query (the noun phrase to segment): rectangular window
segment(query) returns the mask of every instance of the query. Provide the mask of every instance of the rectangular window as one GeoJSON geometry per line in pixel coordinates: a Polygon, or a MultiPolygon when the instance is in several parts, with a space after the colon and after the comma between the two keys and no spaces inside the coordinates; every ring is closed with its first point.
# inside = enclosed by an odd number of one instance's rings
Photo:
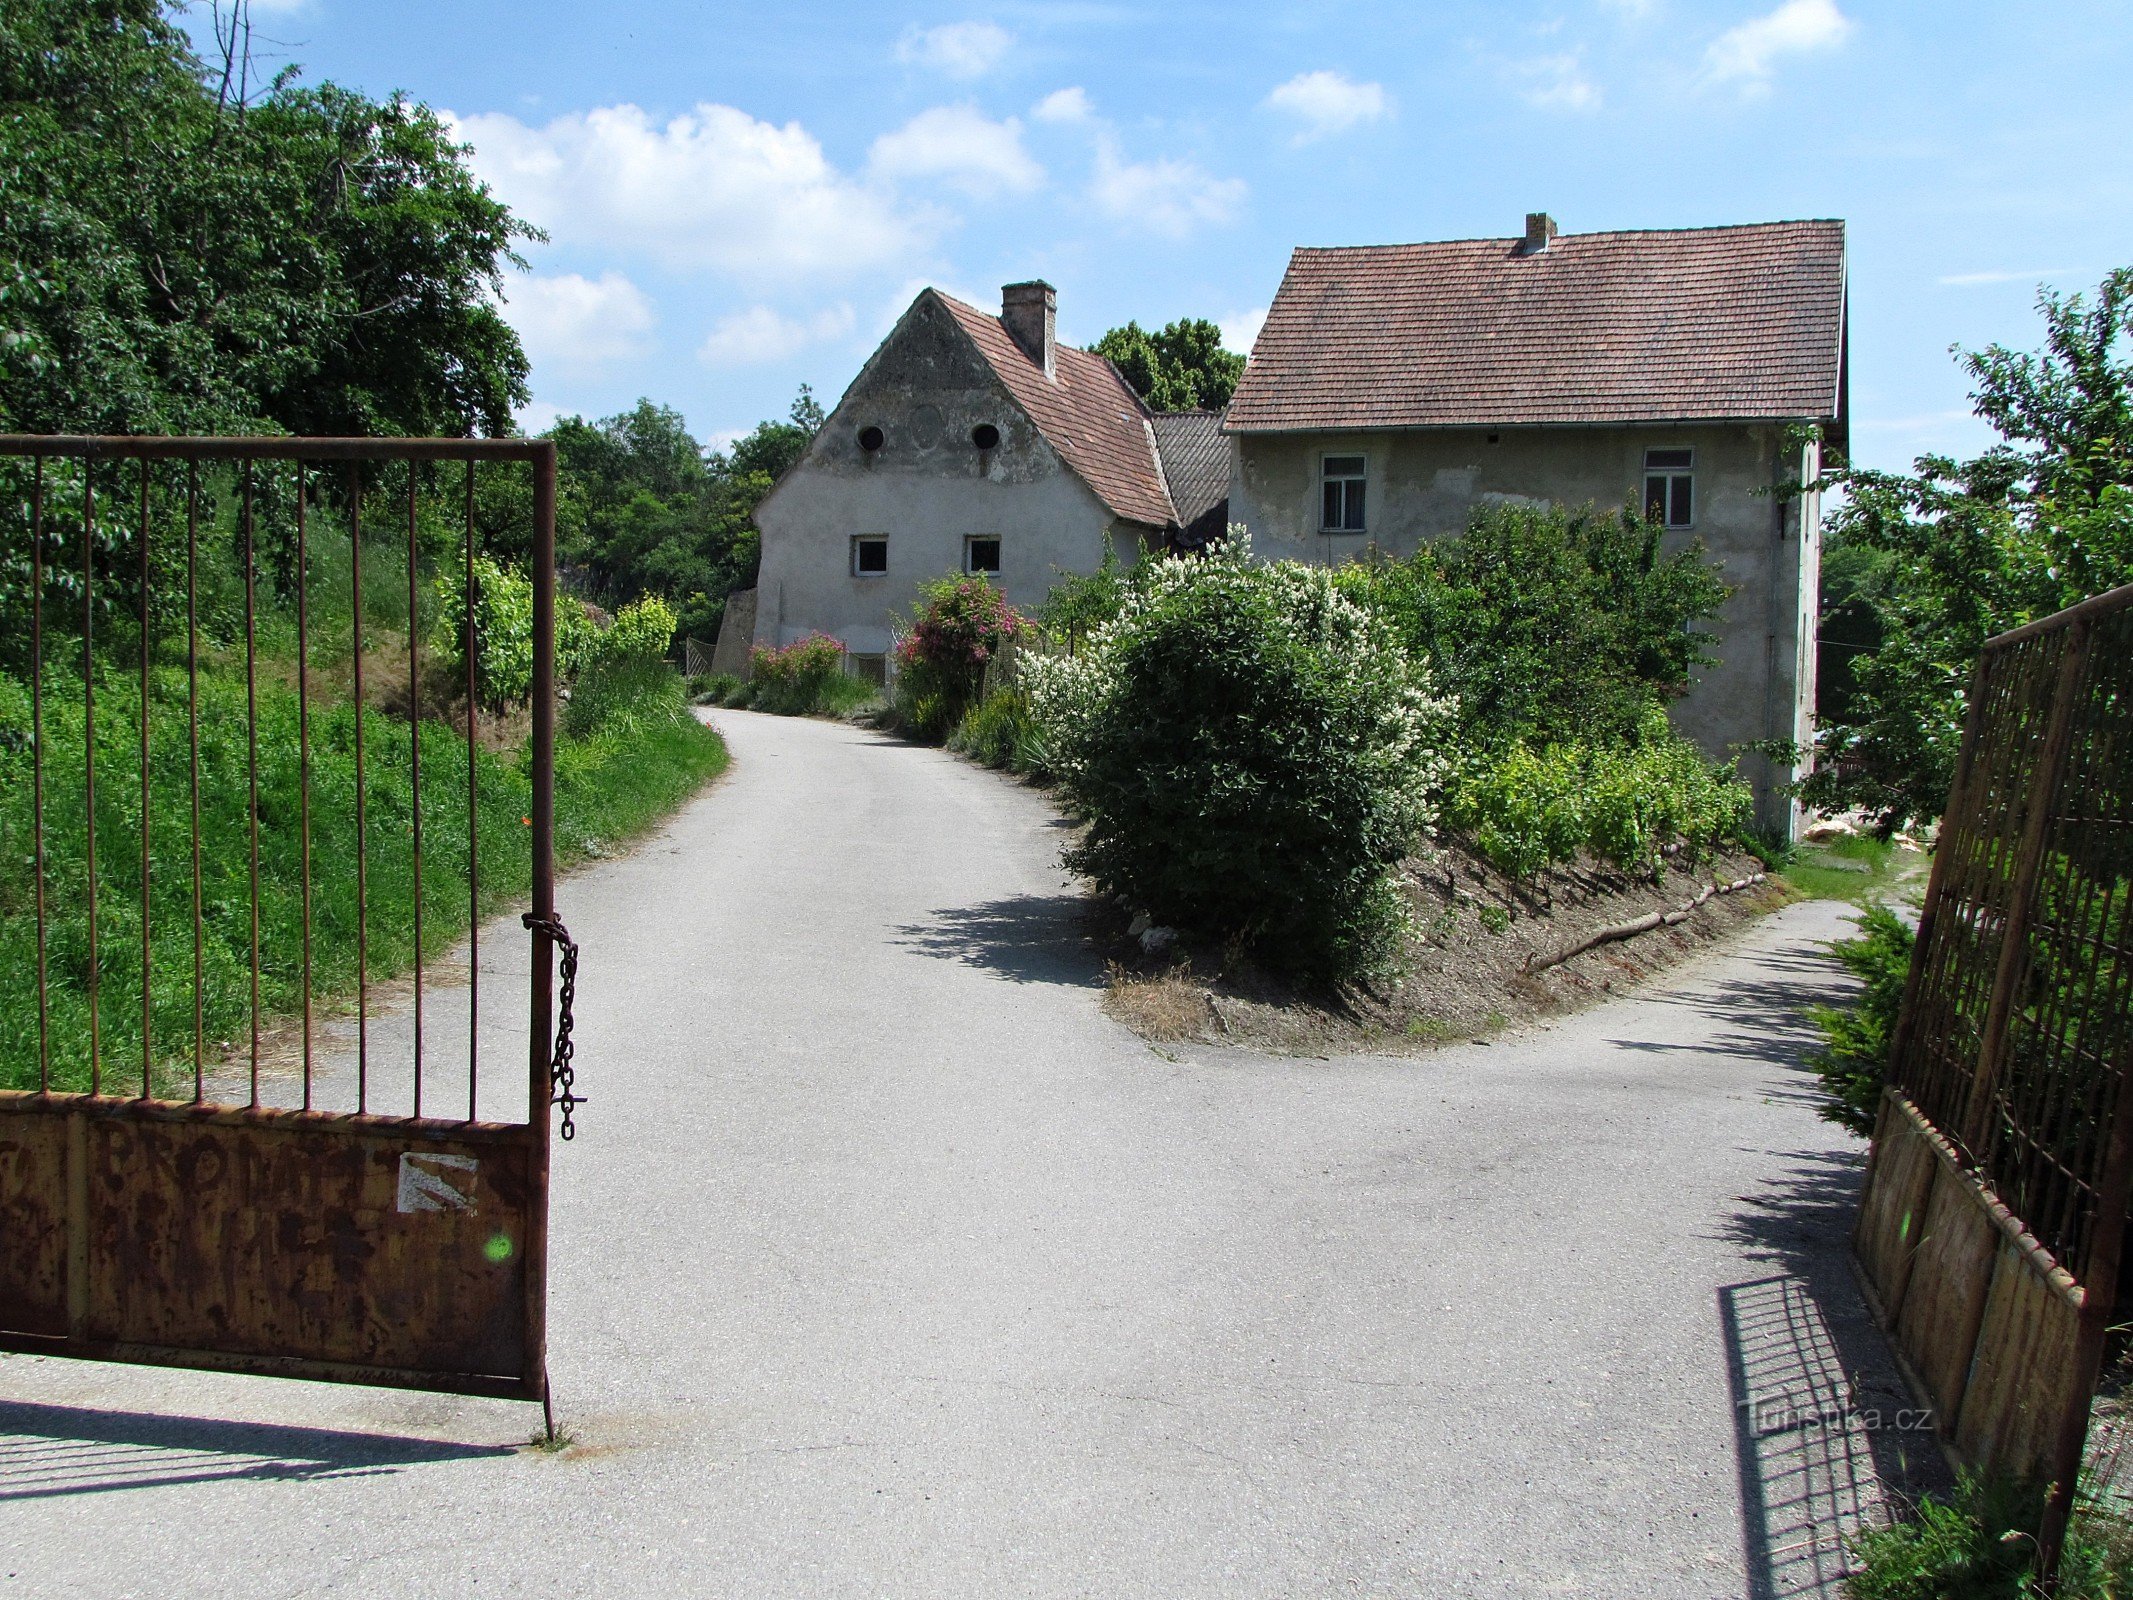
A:
{"type": "Polygon", "coordinates": [[[968,573],[998,576],[1001,569],[1001,539],[997,536],[967,536],[964,542],[964,570],[968,573]]]}
{"type": "Polygon", "coordinates": [[[851,572],[856,577],[884,576],[888,570],[888,541],[886,536],[854,536],[851,541],[851,572]]]}
{"type": "Polygon", "coordinates": [[[1322,506],[1321,529],[1326,532],[1360,533],[1365,530],[1366,459],[1361,455],[1327,455],[1322,458],[1322,506]]]}
{"type": "Polygon", "coordinates": [[[1656,448],[1645,451],[1645,513],[1648,519],[1668,528],[1688,528],[1693,526],[1694,504],[1693,481],[1693,450],[1686,448],[1656,448]]]}

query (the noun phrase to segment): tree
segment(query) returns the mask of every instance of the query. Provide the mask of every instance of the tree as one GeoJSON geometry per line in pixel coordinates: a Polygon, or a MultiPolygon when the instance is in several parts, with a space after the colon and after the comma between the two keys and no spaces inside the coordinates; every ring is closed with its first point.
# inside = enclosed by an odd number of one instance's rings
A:
{"type": "Polygon", "coordinates": [[[1244,372],[1246,358],[1222,348],[1220,327],[1206,319],[1180,319],[1153,333],[1143,330],[1135,321],[1106,332],[1093,346],[1094,351],[1112,361],[1138,394],[1156,411],[1220,410],[1226,406],[1244,372]]]}
{"type": "Polygon", "coordinates": [[[333,85],[304,90],[289,69],[254,98],[200,61],[159,0],[12,0],[0,13],[0,426],[22,431],[291,431],[345,433],[505,433],[526,394],[527,358],[494,304],[517,241],[538,237],[476,182],[434,111],[400,97],[381,102],[333,85]]]}
{"type": "Polygon", "coordinates": [[[753,583],[761,549],[753,513],[778,478],[801,454],[823,422],[823,411],[804,384],[785,420],[765,420],[723,452],[706,452],[678,412],[644,399],[631,411],[593,423],[579,417],[562,418],[549,433],[559,447],[558,547],[560,560],[583,573],[595,598],[616,606],[648,593],[666,597],[675,606],[682,635],[714,638],[728,594],[753,583]]]}
{"type": "Polygon", "coordinates": [[[1843,621],[1861,641],[1843,698],[1824,697],[1818,711],[1820,756],[1801,793],[1814,805],[1864,808],[1889,829],[1942,813],[1961,737],[1971,674],[1986,638],[2132,579],[2133,570],[2133,268],[2108,275],[2093,297],[2039,291],[2046,343],[2039,353],[2015,353],[1997,345],[1960,357],[1975,381],[1974,408],[2002,436],[1999,445],[1966,462],[1935,454],[1918,458],[1912,475],[1840,468],[1823,481],[1847,491],[1828,531],[1829,564],[1845,582],[1841,593],[1825,585],[1825,617],[1838,601],[1853,613],[1843,621]]]}

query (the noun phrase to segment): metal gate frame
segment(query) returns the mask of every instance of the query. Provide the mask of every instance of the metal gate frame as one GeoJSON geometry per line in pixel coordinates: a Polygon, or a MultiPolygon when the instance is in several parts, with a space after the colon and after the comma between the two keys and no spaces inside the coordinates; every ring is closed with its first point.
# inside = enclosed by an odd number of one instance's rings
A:
{"type": "Polygon", "coordinates": [[[1853,1242],[1868,1293],[1914,1383],[1932,1403],[1944,1446],[1961,1463],[2052,1484],[2039,1537],[2042,1571],[2056,1564],[2079,1480],[2110,1319],[2119,1301],[2133,1180],[2133,722],[2133,585],[1987,640],[1972,679],[1964,736],[1920,919],[1853,1242]]]}
{"type": "MultiPolygon", "coordinates": [[[[31,458],[33,698],[40,1088],[0,1093],[0,1350],[545,1400],[550,1104],[559,1098],[570,1135],[569,994],[576,953],[554,912],[555,582],[556,449],[547,440],[0,436],[0,458],[31,458]],[[414,618],[418,465],[465,464],[464,558],[472,594],[476,464],[519,463],[532,468],[533,675],[531,805],[531,994],[524,1121],[476,1121],[478,977],[470,960],[468,1103],[464,1120],[423,1114],[419,640],[414,618]],[[298,659],[309,664],[305,471],[343,465],[350,475],[356,739],[357,1110],[312,1109],[311,775],[308,665],[297,673],[302,816],[304,1107],[261,1105],[254,475],[258,463],[288,463],[294,473],[298,659]],[[82,656],[92,658],[98,563],[96,467],[139,463],[138,559],[142,617],[142,1044],[138,1093],[114,1093],[105,1079],[97,1028],[94,677],[85,677],[90,1091],[52,1090],[46,961],[46,829],[43,700],[47,462],[82,462],[82,656]],[[252,1061],[249,1105],[213,1105],[204,1100],[200,1002],[198,559],[200,468],[217,463],[241,480],[247,676],[251,718],[252,1061]],[[363,465],[406,462],[415,919],[413,1116],[369,1111],[361,597],[363,465]],[[192,758],[195,1027],[191,1100],[156,1099],[149,949],[150,480],[154,463],[184,464],[192,758]],[[553,963],[557,942],[564,944],[565,1019],[554,1027],[553,963]]],[[[473,605],[466,606],[469,939],[480,936],[473,605]]]]}

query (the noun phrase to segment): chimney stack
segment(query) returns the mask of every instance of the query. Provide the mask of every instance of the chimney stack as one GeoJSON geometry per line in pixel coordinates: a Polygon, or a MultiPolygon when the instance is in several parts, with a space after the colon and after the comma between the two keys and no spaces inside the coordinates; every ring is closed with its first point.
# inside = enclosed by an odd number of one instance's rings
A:
{"type": "Polygon", "coordinates": [[[1526,213],[1525,222],[1525,234],[1521,252],[1527,254],[1544,253],[1558,232],[1557,224],[1549,213],[1526,213]]]}
{"type": "Polygon", "coordinates": [[[1048,380],[1055,374],[1056,314],[1056,290],[1048,283],[1039,280],[1005,285],[1002,291],[1002,322],[1013,339],[1041,367],[1048,380]]]}

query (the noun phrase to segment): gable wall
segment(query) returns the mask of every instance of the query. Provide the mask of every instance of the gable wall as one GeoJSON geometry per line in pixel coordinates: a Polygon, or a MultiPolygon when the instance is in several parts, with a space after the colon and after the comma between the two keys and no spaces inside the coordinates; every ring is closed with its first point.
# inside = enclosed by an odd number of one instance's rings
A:
{"type": "Polygon", "coordinates": [[[892,623],[910,614],[920,582],[961,570],[965,535],[997,535],[1003,540],[1000,585],[1013,603],[1026,609],[1040,603],[1061,569],[1085,573],[1097,569],[1113,518],[1091,490],[1065,466],[939,305],[926,298],[913,308],[840,402],[809,450],[757,512],[764,543],[754,642],[777,647],[814,630],[834,635],[856,654],[887,650],[892,623]],[[882,578],[851,575],[850,541],[854,535],[888,535],[890,572],[882,578]],[[1001,430],[1001,444],[981,457],[969,434],[986,421],[1001,430]],[[883,428],[886,443],[875,453],[860,449],[857,433],[869,424],[883,428]]]}
{"type": "MultiPolygon", "coordinates": [[[[1396,557],[1412,554],[1423,541],[1461,530],[1474,510],[1495,500],[1525,499],[1612,508],[1641,493],[1645,448],[1690,446],[1695,449],[1697,534],[1736,591],[1708,630],[1719,636],[1718,661],[1672,711],[1675,725],[1717,759],[1727,759],[1729,745],[1776,738],[1809,742],[1813,701],[1813,627],[1819,575],[1819,502],[1760,494],[1779,479],[1783,430],[1775,425],[1658,425],[1638,428],[1504,428],[1491,445],[1485,429],[1237,437],[1230,519],[1248,525],[1259,558],[1335,562],[1357,558],[1372,542],[1396,557]],[[1326,453],[1361,453],[1368,459],[1368,535],[1320,535],[1318,461],[1326,453]]],[[[1757,786],[1759,819],[1765,826],[1791,831],[1795,809],[1777,788],[1789,775],[1752,756],[1742,764],[1757,786]]]]}

